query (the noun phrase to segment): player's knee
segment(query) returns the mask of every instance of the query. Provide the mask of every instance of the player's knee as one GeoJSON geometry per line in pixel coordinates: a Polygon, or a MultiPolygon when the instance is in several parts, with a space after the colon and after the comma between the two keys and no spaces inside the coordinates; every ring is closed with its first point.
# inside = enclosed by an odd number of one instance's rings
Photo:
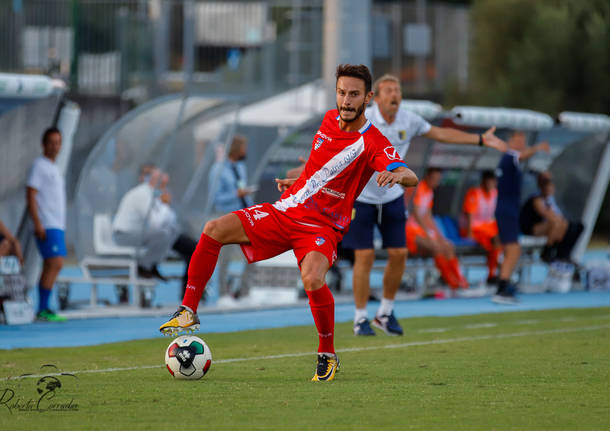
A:
{"type": "Polygon", "coordinates": [[[322,287],[325,282],[324,278],[317,274],[310,272],[304,272],[302,275],[302,279],[303,285],[305,290],[311,291],[316,290],[322,287]]]}
{"type": "Polygon", "coordinates": [[[375,253],[374,249],[359,249],[354,253],[355,259],[355,266],[372,267],[375,259],[375,253]]]}
{"type": "Polygon", "coordinates": [[[61,257],[54,257],[49,260],[49,265],[50,269],[55,271],[59,271],[62,269],[63,265],[63,258],[61,257]]]}
{"type": "Polygon", "coordinates": [[[407,258],[408,252],[406,248],[395,248],[391,249],[387,249],[388,255],[388,259],[393,262],[396,263],[402,263],[407,258]]]}
{"type": "Polygon", "coordinates": [[[204,226],[203,233],[217,240],[221,239],[222,233],[222,227],[220,222],[216,219],[215,219],[208,221],[204,226]]]}

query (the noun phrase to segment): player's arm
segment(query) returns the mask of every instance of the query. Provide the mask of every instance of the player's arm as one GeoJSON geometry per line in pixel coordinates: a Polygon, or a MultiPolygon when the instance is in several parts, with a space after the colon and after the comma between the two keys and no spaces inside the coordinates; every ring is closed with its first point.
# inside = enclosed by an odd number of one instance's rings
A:
{"type": "Polygon", "coordinates": [[[301,164],[301,165],[287,171],[286,173],[286,177],[289,178],[298,178],[304,170],[307,159],[299,155],[298,160],[301,164]]]}
{"type": "Polygon", "coordinates": [[[28,186],[26,189],[26,199],[28,212],[34,224],[34,229],[36,237],[44,241],[46,234],[45,229],[41,223],[36,202],[36,195],[38,192],[35,188],[28,186]]]}
{"type": "Polygon", "coordinates": [[[506,143],[495,135],[495,126],[490,128],[482,135],[464,132],[457,129],[446,127],[440,127],[432,126],[428,132],[423,135],[427,137],[442,142],[446,143],[470,145],[483,145],[497,150],[502,152],[506,151],[508,147],[506,143]]]}
{"type": "Polygon", "coordinates": [[[423,228],[425,236],[430,239],[429,231],[434,231],[439,238],[442,236],[435,223],[430,210],[426,208],[422,215],[418,204],[414,204],[413,216],[414,216],[416,222],[423,228]]]}
{"type": "Polygon", "coordinates": [[[544,141],[532,146],[527,148],[523,151],[519,153],[519,161],[523,161],[528,159],[535,155],[536,153],[540,152],[544,152],[548,153],[550,150],[550,146],[548,141],[544,141]]]}
{"type": "Polygon", "coordinates": [[[472,216],[470,213],[466,212],[465,214],[466,220],[466,224],[467,228],[466,237],[472,237],[472,216]]]}
{"type": "Polygon", "coordinates": [[[377,178],[377,182],[380,187],[388,186],[390,188],[395,184],[400,184],[405,187],[413,187],[417,185],[419,181],[415,173],[411,170],[405,166],[399,166],[390,171],[386,171],[380,172],[377,178]]]}
{"type": "Polygon", "coordinates": [[[21,263],[23,263],[23,257],[22,253],[21,246],[18,239],[14,237],[8,228],[4,225],[2,221],[0,221],[0,234],[5,237],[6,240],[11,244],[15,254],[21,263]]]}
{"type": "Polygon", "coordinates": [[[554,221],[561,220],[563,217],[552,210],[552,209],[548,208],[544,201],[541,197],[536,197],[533,202],[533,207],[536,212],[543,218],[550,221],[554,221]]]}
{"type": "Polygon", "coordinates": [[[466,237],[472,237],[472,219],[473,219],[472,215],[475,211],[476,202],[476,198],[471,188],[467,193],[464,199],[463,209],[463,213],[466,219],[466,227],[467,231],[466,233],[466,237]]]}

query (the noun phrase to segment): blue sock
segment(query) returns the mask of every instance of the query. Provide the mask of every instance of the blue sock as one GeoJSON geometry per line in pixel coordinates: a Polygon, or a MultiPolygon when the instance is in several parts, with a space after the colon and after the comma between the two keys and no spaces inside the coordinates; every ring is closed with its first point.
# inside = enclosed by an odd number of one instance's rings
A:
{"type": "Polygon", "coordinates": [[[49,300],[51,292],[51,290],[45,288],[40,285],[38,287],[39,295],[39,299],[38,312],[43,311],[41,310],[49,309],[49,300]]]}

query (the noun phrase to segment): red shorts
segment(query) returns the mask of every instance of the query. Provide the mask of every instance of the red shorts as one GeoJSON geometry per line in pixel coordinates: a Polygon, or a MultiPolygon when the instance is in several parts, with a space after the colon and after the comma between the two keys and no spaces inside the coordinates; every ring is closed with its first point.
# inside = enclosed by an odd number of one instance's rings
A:
{"type": "Polygon", "coordinates": [[[232,212],[239,217],[250,243],[241,245],[242,250],[249,263],[265,260],[292,249],[297,259],[299,265],[306,254],[312,251],[317,251],[325,255],[331,266],[337,258],[337,245],[344,234],[328,226],[312,226],[300,224],[282,212],[276,209],[269,202],[232,212]]]}

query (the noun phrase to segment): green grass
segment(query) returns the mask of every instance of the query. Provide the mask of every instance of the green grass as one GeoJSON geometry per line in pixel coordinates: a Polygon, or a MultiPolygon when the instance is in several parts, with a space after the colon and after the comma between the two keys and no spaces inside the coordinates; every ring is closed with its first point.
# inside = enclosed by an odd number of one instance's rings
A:
{"type": "Polygon", "coordinates": [[[0,396],[7,387],[23,398],[37,398],[35,378],[7,379],[27,372],[40,374],[40,365],[51,363],[65,371],[92,370],[160,364],[157,368],[95,373],[77,373],[79,379],[63,376],[55,401],[65,403],[73,399],[79,411],[50,412],[12,411],[0,403],[0,429],[113,429],[308,430],[480,430],[561,430],[610,429],[610,308],[509,313],[445,318],[416,318],[402,320],[406,336],[359,338],[352,336],[350,323],[337,326],[336,346],[340,349],[353,349],[339,354],[343,366],[334,383],[311,383],[315,358],[311,353],[318,342],[311,326],[201,336],[211,347],[215,360],[295,353],[305,353],[295,357],[215,363],[206,377],[198,381],[175,381],[162,366],[164,351],[170,340],[161,338],[78,348],[0,350],[0,396]]]}

